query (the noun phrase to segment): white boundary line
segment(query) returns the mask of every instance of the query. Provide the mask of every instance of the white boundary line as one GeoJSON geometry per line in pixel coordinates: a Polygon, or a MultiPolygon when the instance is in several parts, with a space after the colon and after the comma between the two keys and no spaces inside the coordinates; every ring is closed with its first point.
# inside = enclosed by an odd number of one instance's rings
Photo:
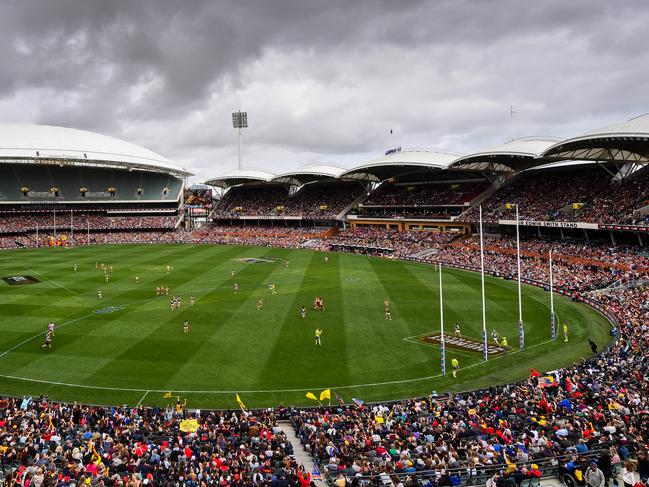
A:
{"type": "Polygon", "coordinates": [[[67,287],[52,279],[51,279],[44,275],[30,268],[25,266],[25,270],[26,269],[31,272],[38,275],[47,280],[64,289],[76,295],[80,295],[77,292],[67,287]]]}
{"type": "MultiPolygon", "coordinates": [[[[238,390],[174,390],[174,392],[185,394],[233,394],[238,393],[257,394],[303,392],[315,389],[330,388],[339,390],[400,384],[430,380],[443,377],[441,373],[417,378],[372,383],[337,386],[318,386],[298,389],[238,390]]],[[[0,374],[1,378],[46,384],[97,390],[132,392],[144,392],[140,402],[151,392],[160,393],[168,391],[168,388],[164,389],[120,388],[68,383],[0,374]]],[[[497,360],[541,346],[555,341],[551,339],[526,348],[522,351],[518,350],[495,357],[491,361],[497,360]]],[[[41,333],[32,337],[0,354],[0,358],[30,341],[45,334],[41,333]]],[[[92,313],[63,324],[57,328],[79,321],[90,316],[95,313],[92,313]]],[[[484,365],[483,361],[458,369],[463,370],[484,365]]],[[[525,295],[535,300],[549,308],[549,306],[533,296],[525,295]]],[[[415,335],[404,339],[417,337],[422,335],[415,335]]]]}
{"type": "Polygon", "coordinates": [[[135,407],[137,408],[138,407],[142,404],[143,401],[150,391],[151,390],[147,390],[143,395],[138,402],[135,407]]]}
{"type": "MultiPolygon", "coordinates": [[[[279,393],[301,392],[310,391],[317,389],[329,388],[339,390],[400,384],[424,381],[443,377],[440,373],[433,375],[409,379],[371,383],[339,386],[315,386],[307,388],[290,389],[246,390],[182,390],[172,389],[175,393],[188,394],[234,394],[239,393],[256,394],[279,393]]],[[[142,392],[146,394],[151,392],[158,393],[168,392],[169,388],[161,389],[123,388],[68,383],[29,378],[0,374],[0,377],[5,378],[45,384],[56,385],[86,389],[131,392],[142,392]]],[[[513,352],[496,357],[490,360],[492,361],[498,360],[522,352],[518,350],[513,352]]],[[[553,342],[552,339],[526,348],[524,351],[553,342]]],[[[458,369],[463,370],[484,365],[483,361],[458,369]]]]}

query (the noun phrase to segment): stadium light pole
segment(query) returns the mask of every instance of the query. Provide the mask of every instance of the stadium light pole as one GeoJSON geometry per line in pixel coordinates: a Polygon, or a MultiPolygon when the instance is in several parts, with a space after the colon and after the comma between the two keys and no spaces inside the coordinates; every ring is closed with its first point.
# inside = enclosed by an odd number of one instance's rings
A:
{"type": "Polygon", "coordinates": [[[440,318],[441,340],[441,372],[442,376],[446,376],[445,355],[445,345],[444,328],[443,305],[443,292],[442,269],[442,265],[440,261],[439,266],[439,286],[440,308],[440,318]]]}
{"type": "Polygon", "coordinates": [[[549,269],[550,291],[550,299],[551,321],[551,334],[552,340],[556,340],[556,330],[554,309],[553,288],[553,271],[552,252],[552,248],[549,251],[549,269]]]}
{"type": "Polygon", "coordinates": [[[487,331],[486,328],[486,315],[485,292],[484,262],[483,234],[482,215],[482,208],[480,204],[479,211],[479,225],[480,247],[481,276],[481,285],[482,307],[482,319],[483,357],[485,362],[488,361],[487,331]]]}
{"type": "Polygon", "coordinates": [[[524,348],[524,331],[522,311],[522,302],[521,279],[521,270],[520,247],[519,222],[519,206],[520,205],[516,204],[516,235],[517,257],[518,283],[518,298],[519,320],[519,344],[521,352],[524,348]]]}
{"type": "Polygon", "coordinates": [[[240,110],[237,112],[233,112],[232,115],[233,127],[238,129],[239,147],[239,154],[238,167],[240,171],[242,168],[242,145],[243,147],[242,138],[242,129],[248,127],[247,118],[247,112],[241,112],[240,110]]]}

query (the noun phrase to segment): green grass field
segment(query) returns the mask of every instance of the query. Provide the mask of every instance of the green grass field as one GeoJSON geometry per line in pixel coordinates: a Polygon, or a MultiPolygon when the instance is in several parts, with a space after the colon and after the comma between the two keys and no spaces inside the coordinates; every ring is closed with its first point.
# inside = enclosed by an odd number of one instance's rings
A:
{"type": "MultiPolygon", "coordinates": [[[[353,255],[295,250],[233,246],[128,245],[8,251],[0,252],[0,276],[31,275],[41,282],[14,286],[0,280],[0,394],[48,394],[52,399],[102,404],[165,405],[164,390],[187,399],[189,408],[236,408],[235,391],[249,407],[274,406],[278,404],[315,405],[304,394],[330,387],[348,403],[353,396],[367,401],[405,398],[432,392],[457,391],[525,378],[531,366],[543,371],[566,365],[590,353],[586,336],[603,346],[608,340],[609,323],[592,309],[557,295],[554,306],[561,322],[570,323],[570,341],[550,341],[548,292],[529,286],[523,287],[527,350],[518,353],[518,308],[515,282],[487,277],[487,324],[508,338],[512,352],[484,363],[480,354],[447,349],[448,375],[440,378],[440,349],[417,341],[416,336],[439,330],[438,274],[432,266],[353,255]],[[180,310],[170,311],[170,296],[155,297],[156,285],[169,285],[171,294],[183,294],[183,304],[180,310]],[[51,351],[41,347],[49,320],[58,324],[51,351]],[[323,313],[311,310],[314,296],[325,297],[327,308],[323,313]],[[384,319],[383,301],[387,296],[393,303],[393,321],[384,319]],[[450,377],[450,359],[457,356],[461,366],[458,379],[450,377]],[[108,285],[96,262],[114,266],[108,285]],[[314,346],[314,329],[323,328],[322,347],[314,346]],[[234,295],[231,271],[236,269],[240,292],[234,295]],[[265,263],[245,263],[247,257],[273,260],[265,263]],[[255,310],[259,295],[265,299],[264,310],[255,310]],[[267,283],[276,282],[278,295],[271,295],[267,283]],[[183,319],[190,321],[190,334],[183,335],[183,319]],[[307,319],[300,318],[300,306],[307,306],[307,319]],[[196,298],[195,306],[189,307],[190,292],[196,298]],[[95,294],[98,288],[104,292],[100,301],[95,294]],[[95,313],[108,306],[112,312],[95,313]]],[[[445,323],[450,333],[456,320],[461,320],[463,335],[481,339],[480,275],[459,270],[444,270],[445,323]]]]}

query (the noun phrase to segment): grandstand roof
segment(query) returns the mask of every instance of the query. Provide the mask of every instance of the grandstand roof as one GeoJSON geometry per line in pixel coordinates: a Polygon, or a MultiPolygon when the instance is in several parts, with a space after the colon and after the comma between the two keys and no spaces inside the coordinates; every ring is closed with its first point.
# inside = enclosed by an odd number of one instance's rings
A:
{"type": "Polygon", "coordinates": [[[553,137],[526,137],[512,140],[488,149],[460,157],[453,162],[451,167],[460,169],[501,172],[515,172],[548,162],[537,157],[549,147],[561,140],[553,137]]]}
{"type": "Polygon", "coordinates": [[[645,114],[626,121],[588,132],[582,135],[561,141],[548,148],[541,156],[546,159],[559,160],[572,159],[598,161],[627,162],[645,164],[649,163],[649,114],[645,114]]]}
{"type": "Polygon", "coordinates": [[[0,162],[38,163],[68,165],[100,166],[128,169],[152,170],[169,173],[181,177],[191,175],[177,164],[154,152],[140,146],[115,138],[88,131],[56,126],[7,124],[0,126],[0,162]]]}
{"type": "Polygon", "coordinates": [[[446,152],[430,150],[404,150],[387,154],[380,158],[358,166],[344,172],[340,174],[340,178],[345,179],[365,180],[378,182],[391,177],[397,177],[410,174],[439,170],[447,168],[452,162],[458,158],[458,155],[446,152]]]}
{"type": "Polygon", "coordinates": [[[218,177],[206,181],[205,184],[206,184],[218,187],[226,188],[246,183],[257,182],[268,182],[276,176],[275,174],[267,171],[255,169],[234,169],[218,177]]]}
{"type": "Polygon", "coordinates": [[[325,164],[309,164],[300,167],[293,171],[278,175],[272,180],[275,182],[280,182],[295,185],[302,185],[311,182],[330,179],[336,179],[346,170],[337,166],[325,164]]]}

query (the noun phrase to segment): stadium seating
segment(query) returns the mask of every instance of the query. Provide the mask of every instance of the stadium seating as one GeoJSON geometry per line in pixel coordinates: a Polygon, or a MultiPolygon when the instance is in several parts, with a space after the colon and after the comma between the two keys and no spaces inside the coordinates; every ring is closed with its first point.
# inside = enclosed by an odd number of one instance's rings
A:
{"type": "Polygon", "coordinates": [[[166,174],[140,171],[131,171],[85,167],[62,167],[54,165],[37,165],[23,164],[9,166],[3,170],[3,176],[0,180],[0,201],[14,201],[19,202],[36,201],[40,202],[69,201],[174,201],[178,200],[182,186],[182,180],[166,174]],[[56,194],[52,191],[53,187],[57,190],[56,194]],[[108,191],[114,188],[114,192],[108,191]]]}
{"type": "Polygon", "coordinates": [[[235,218],[242,215],[249,216],[296,216],[307,219],[333,219],[356,199],[363,191],[362,185],[354,184],[309,184],[302,187],[294,194],[290,195],[284,186],[258,187],[243,187],[230,189],[221,200],[212,214],[212,218],[235,218]]]}
{"type": "MultiPolygon", "coordinates": [[[[575,169],[537,170],[526,171],[513,178],[482,203],[484,220],[514,219],[514,212],[506,207],[508,203],[519,204],[520,219],[543,221],[574,221],[596,223],[624,223],[643,220],[633,215],[634,211],[646,205],[649,199],[649,170],[645,169],[624,182],[614,182],[610,173],[599,167],[590,165],[575,169]]],[[[478,216],[477,207],[473,207],[459,218],[466,221],[475,221],[478,216]]]]}

